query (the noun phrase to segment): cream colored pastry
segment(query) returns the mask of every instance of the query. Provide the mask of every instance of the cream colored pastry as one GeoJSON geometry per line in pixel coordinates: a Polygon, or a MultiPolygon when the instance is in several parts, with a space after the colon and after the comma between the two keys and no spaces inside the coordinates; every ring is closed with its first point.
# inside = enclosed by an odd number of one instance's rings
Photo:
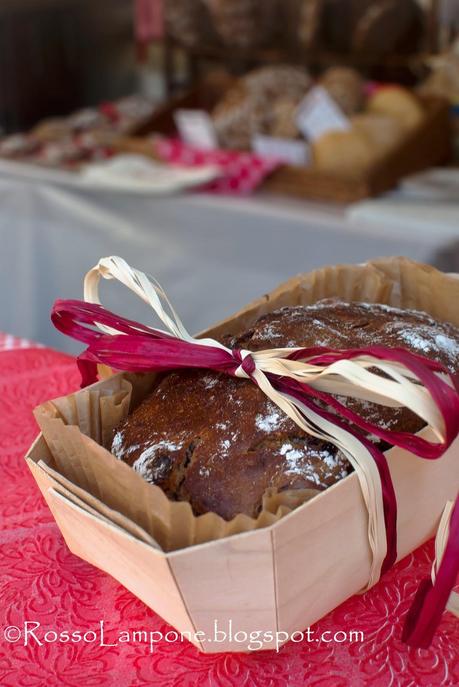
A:
{"type": "Polygon", "coordinates": [[[30,135],[35,139],[41,142],[55,141],[71,134],[71,128],[66,118],[61,118],[52,118],[43,120],[36,125],[30,132],[30,135]]]}
{"type": "Polygon", "coordinates": [[[429,75],[419,88],[419,93],[427,95],[433,95],[443,97],[455,105],[459,105],[459,38],[449,52],[433,57],[427,61],[431,70],[429,75]]]}
{"type": "Polygon", "coordinates": [[[378,153],[366,134],[353,128],[345,131],[341,130],[329,131],[313,142],[312,146],[314,165],[317,169],[342,175],[360,175],[373,165],[378,158],[378,153]]]}
{"type": "Polygon", "coordinates": [[[375,149],[375,153],[382,156],[397,147],[403,139],[405,135],[405,129],[398,119],[389,115],[369,112],[365,112],[351,117],[351,122],[354,129],[366,135],[375,149]]]}
{"type": "Polygon", "coordinates": [[[406,130],[411,130],[417,127],[423,121],[424,115],[423,107],[418,98],[406,89],[398,86],[389,86],[377,90],[375,94],[368,99],[367,106],[367,110],[372,113],[390,115],[397,119],[406,130]]]}

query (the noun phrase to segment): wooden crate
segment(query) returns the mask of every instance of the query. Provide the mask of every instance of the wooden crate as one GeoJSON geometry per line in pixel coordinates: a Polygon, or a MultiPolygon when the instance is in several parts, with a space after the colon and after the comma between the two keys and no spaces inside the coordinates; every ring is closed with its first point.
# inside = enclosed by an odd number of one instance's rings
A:
{"type": "MultiPolygon", "coordinates": [[[[325,201],[347,203],[378,195],[395,187],[403,177],[446,162],[451,158],[451,126],[448,102],[438,97],[423,97],[426,115],[422,123],[406,137],[400,145],[391,151],[364,174],[352,176],[321,171],[313,168],[284,165],[265,180],[262,189],[273,193],[325,201]]],[[[181,96],[173,98],[155,112],[151,118],[134,132],[133,137],[118,140],[115,144],[117,150],[142,152],[155,157],[153,145],[143,138],[154,133],[170,136],[177,135],[174,119],[175,109],[198,109],[210,111],[233,81],[231,77],[220,76],[210,79],[181,96]]]]}

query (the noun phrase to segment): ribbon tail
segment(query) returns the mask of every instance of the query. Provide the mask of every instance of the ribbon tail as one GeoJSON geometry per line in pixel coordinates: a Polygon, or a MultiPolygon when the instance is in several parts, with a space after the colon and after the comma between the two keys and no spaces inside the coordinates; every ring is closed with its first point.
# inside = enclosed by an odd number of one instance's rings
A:
{"type": "Polygon", "coordinates": [[[402,635],[402,640],[411,647],[427,649],[430,645],[436,630],[446,609],[459,573],[459,495],[457,496],[451,517],[448,538],[434,583],[430,578],[424,579],[419,586],[410,609],[407,615],[402,635]]]}
{"type": "Polygon", "coordinates": [[[422,614],[427,597],[433,586],[430,578],[424,578],[421,582],[417,590],[411,606],[407,614],[402,634],[402,641],[410,646],[417,648],[428,648],[430,645],[438,625],[439,619],[434,624],[431,619],[429,625],[429,632],[420,634],[418,627],[421,614],[422,614]]]}
{"type": "MultiPolygon", "coordinates": [[[[397,504],[395,492],[387,460],[383,452],[362,434],[358,432],[350,425],[345,423],[337,416],[322,408],[318,407],[310,397],[317,393],[309,387],[294,380],[286,378],[280,378],[268,373],[268,379],[273,382],[274,389],[288,395],[303,415],[306,409],[313,412],[315,416],[314,421],[317,426],[327,422],[329,433],[331,426],[340,432],[341,441],[337,443],[335,437],[329,436],[326,440],[334,444],[340,449],[345,451],[357,474],[369,513],[369,531],[376,527],[374,522],[377,495],[381,494],[383,515],[385,528],[386,550],[376,576],[374,567],[376,561],[379,557],[381,543],[372,545],[373,559],[373,565],[370,586],[395,563],[397,556],[397,504]],[[368,468],[368,461],[374,461],[376,473],[368,468]]],[[[370,542],[374,539],[369,535],[370,542]]],[[[325,396],[320,393],[319,398],[325,396]]]]}
{"type": "Polygon", "coordinates": [[[81,383],[80,385],[82,389],[98,381],[98,363],[97,358],[87,351],[85,351],[77,357],[77,364],[81,377],[81,383]]]}

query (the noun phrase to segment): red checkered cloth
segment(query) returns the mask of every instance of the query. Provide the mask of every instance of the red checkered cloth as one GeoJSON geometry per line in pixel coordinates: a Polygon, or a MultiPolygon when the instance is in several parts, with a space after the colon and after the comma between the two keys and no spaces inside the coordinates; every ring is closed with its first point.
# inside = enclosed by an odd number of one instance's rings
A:
{"type": "Polygon", "coordinates": [[[234,151],[217,149],[213,150],[204,150],[195,148],[184,143],[178,139],[159,138],[154,140],[154,145],[156,152],[163,161],[181,166],[194,167],[216,165],[222,170],[222,176],[199,189],[220,194],[247,195],[255,191],[269,174],[279,167],[281,161],[274,159],[262,158],[250,152],[234,151]]]}

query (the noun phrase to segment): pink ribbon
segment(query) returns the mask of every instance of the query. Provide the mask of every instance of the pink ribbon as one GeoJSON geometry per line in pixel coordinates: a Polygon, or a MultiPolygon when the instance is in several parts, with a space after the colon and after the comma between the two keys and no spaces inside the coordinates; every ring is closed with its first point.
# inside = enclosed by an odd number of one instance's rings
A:
{"type": "MultiPolygon", "coordinates": [[[[411,433],[391,431],[370,423],[329,394],[289,378],[271,373],[265,373],[274,388],[295,398],[337,426],[351,433],[368,449],[376,463],[381,480],[387,543],[387,552],[381,572],[387,571],[397,560],[397,504],[391,476],[384,453],[365,437],[361,431],[374,435],[387,443],[401,447],[422,458],[431,460],[439,458],[459,433],[459,380],[440,364],[422,356],[398,348],[372,347],[363,349],[333,350],[323,347],[296,349],[288,358],[326,366],[337,361],[364,355],[370,355],[381,360],[401,363],[419,379],[434,399],[444,419],[446,434],[444,443],[433,443],[411,433]],[[437,371],[450,376],[453,382],[454,388],[438,377],[437,371]],[[318,400],[337,411],[338,415],[323,409],[318,400]]],[[[250,355],[244,357],[236,348],[229,352],[216,346],[195,344],[119,316],[98,305],[76,300],[57,300],[50,317],[58,330],[88,345],[87,349],[78,356],[77,362],[82,378],[82,388],[97,381],[97,364],[104,364],[121,371],[146,372],[188,368],[204,368],[234,376],[240,366],[252,380],[255,364],[250,355]],[[123,334],[106,334],[93,328],[98,324],[112,327],[123,334]]],[[[451,523],[450,538],[435,584],[424,583],[418,592],[403,637],[412,645],[421,646],[432,637],[453,586],[459,563],[459,508],[456,503],[455,514],[451,523]]]]}

